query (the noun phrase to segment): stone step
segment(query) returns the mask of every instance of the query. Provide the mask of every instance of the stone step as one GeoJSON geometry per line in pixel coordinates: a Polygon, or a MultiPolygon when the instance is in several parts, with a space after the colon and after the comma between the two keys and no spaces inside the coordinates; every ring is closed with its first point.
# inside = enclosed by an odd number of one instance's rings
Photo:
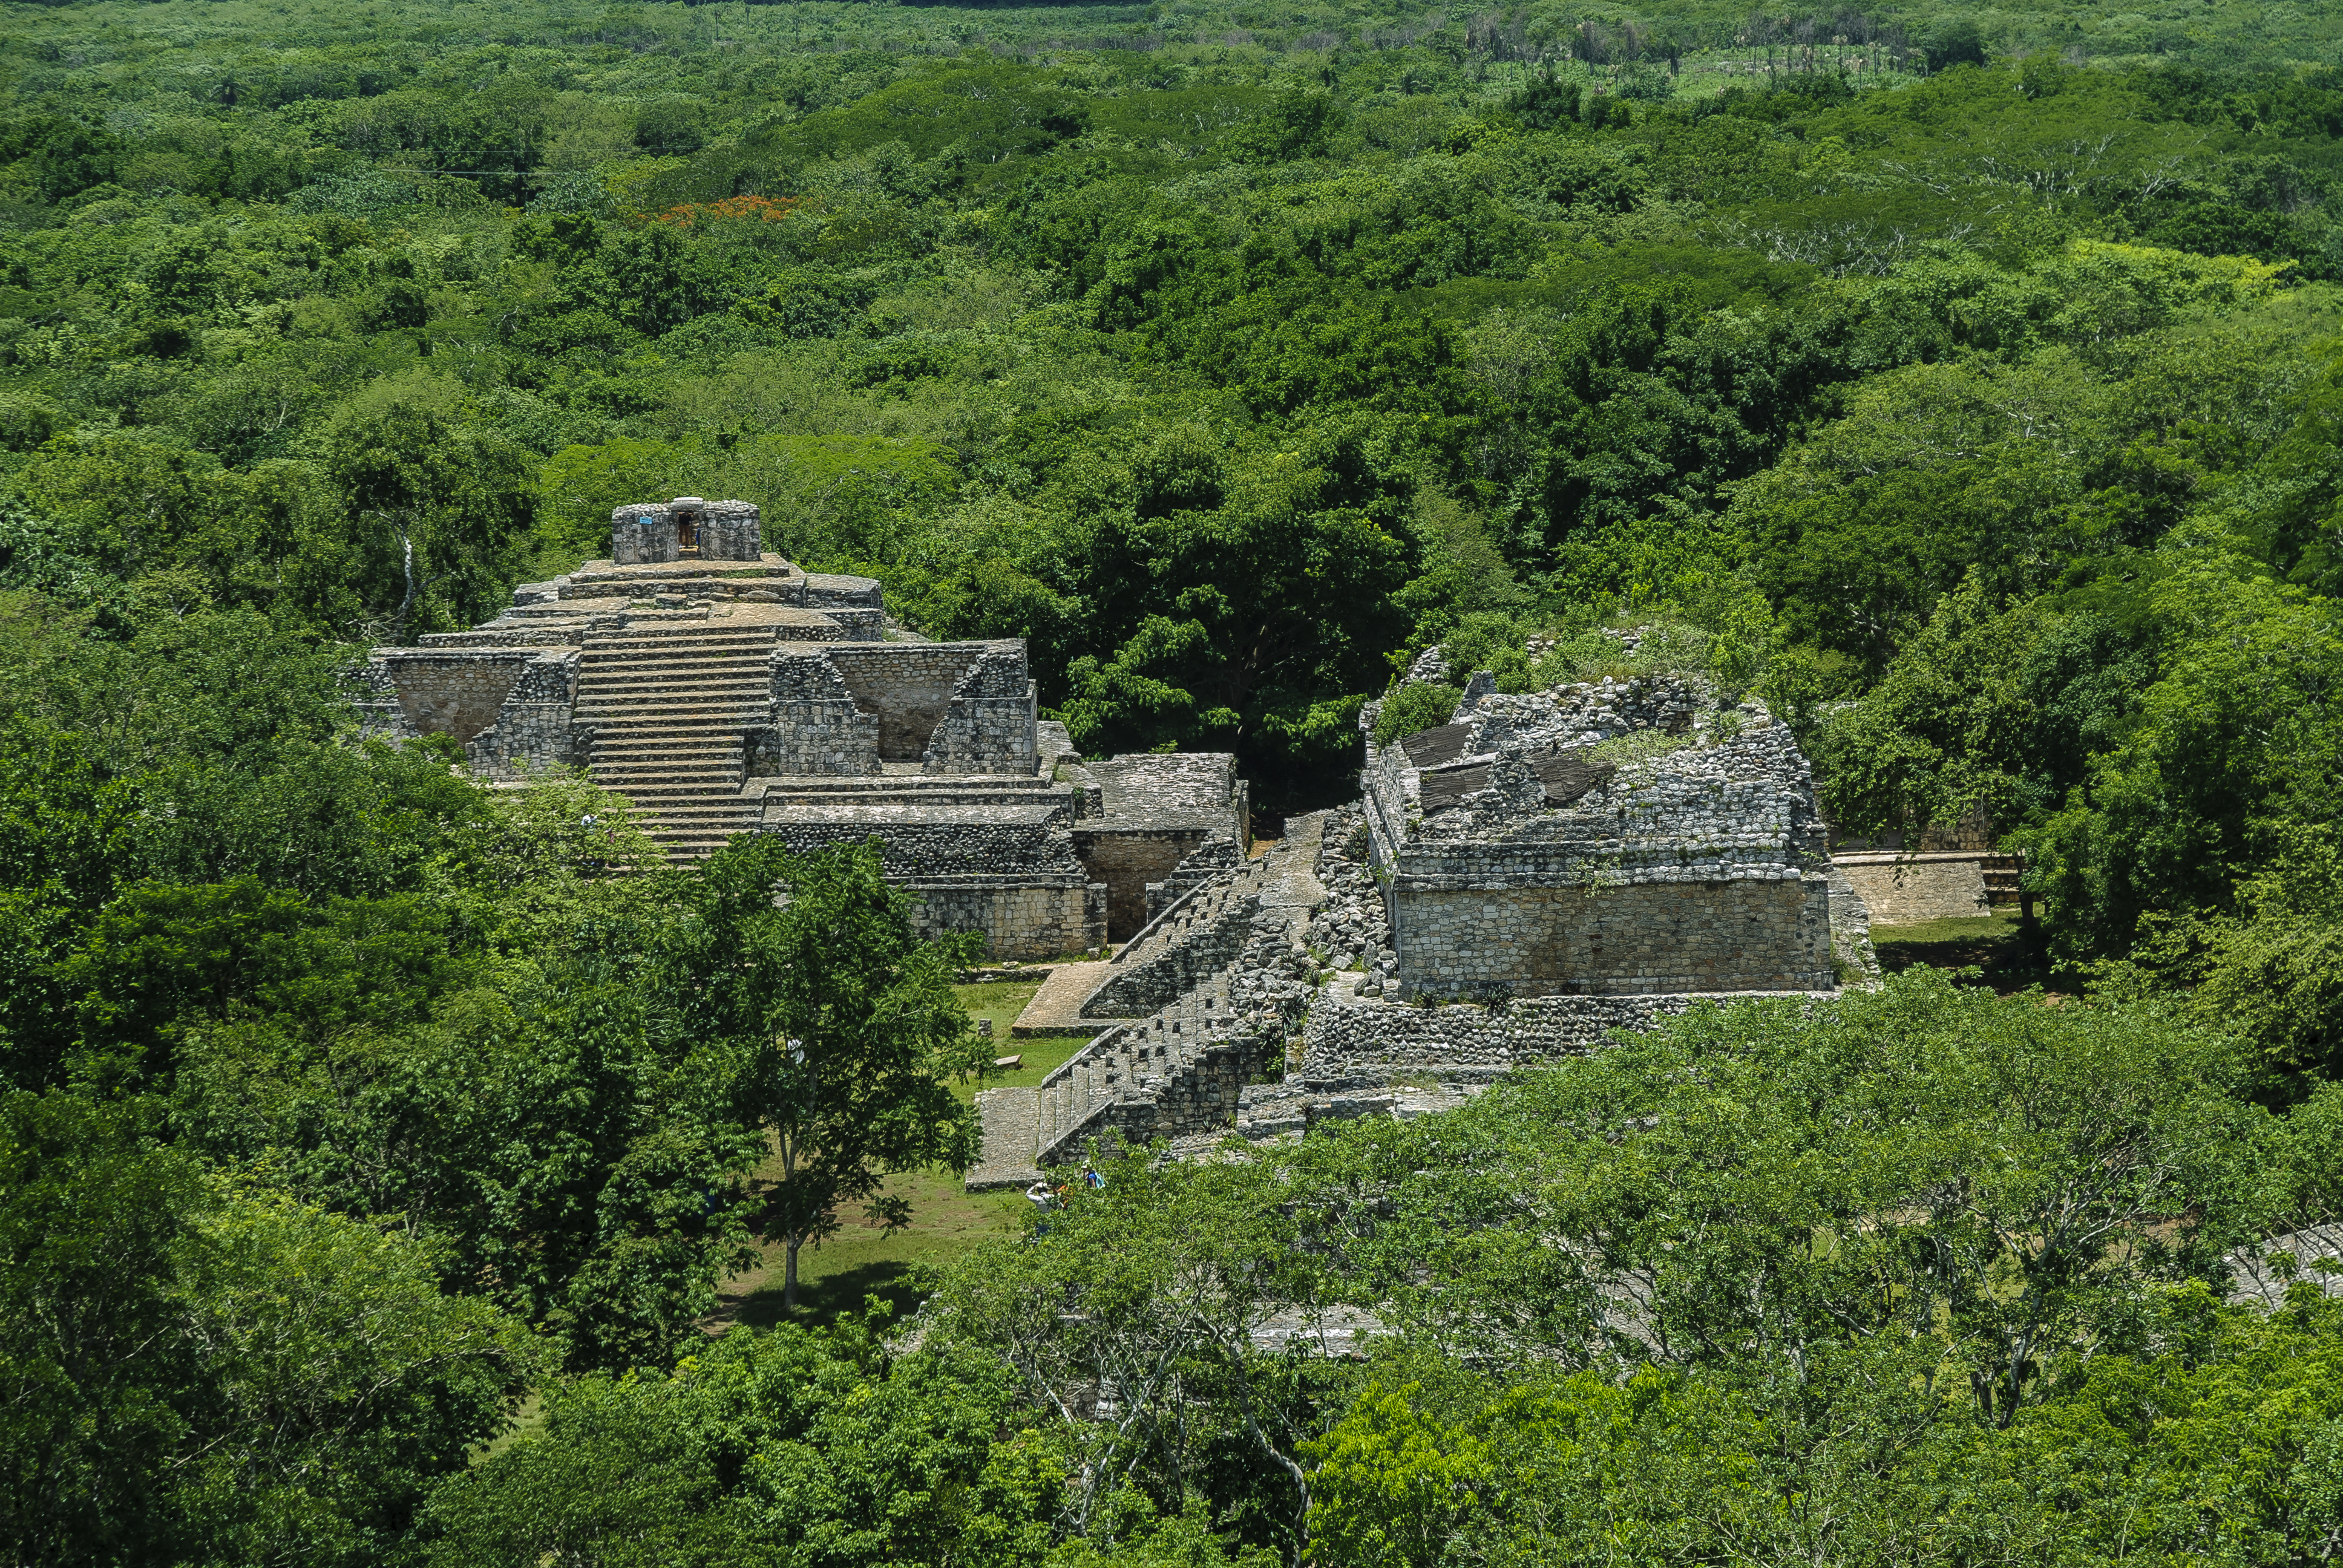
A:
{"type": "Polygon", "coordinates": [[[757,666],[769,664],[772,647],[768,639],[736,643],[702,639],[680,640],[635,648],[598,638],[585,647],[580,657],[580,669],[600,671],[614,668],[689,668],[708,665],[757,666]]]}
{"type": "MultiPolygon", "coordinates": [[[[678,708],[739,709],[752,708],[765,709],[763,683],[694,686],[679,683],[664,689],[665,707],[678,708]]],[[[661,706],[662,690],[648,684],[609,690],[581,687],[573,700],[575,706],[611,710],[640,710],[661,706]]]]}
{"type": "Polygon", "coordinates": [[[769,722],[769,713],[746,707],[738,701],[678,702],[663,706],[649,699],[615,700],[598,698],[590,704],[581,699],[573,708],[573,715],[581,721],[655,719],[662,716],[677,720],[712,720],[747,725],[769,722]]]}
{"type": "Polygon", "coordinates": [[[759,668],[769,667],[770,648],[757,645],[739,647],[683,644],[664,648],[639,649],[612,649],[598,643],[589,645],[580,657],[580,671],[599,675],[616,670],[677,671],[708,668],[759,668]]]}
{"type": "Polygon", "coordinates": [[[699,789],[724,780],[728,793],[736,793],[742,771],[739,763],[710,762],[699,764],[634,764],[597,761],[592,767],[596,777],[630,793],[643,789],[656,789],[671,794],[675,787],[687,785],[699,789]]]}
{"type": "Polygon", "coordinates": [[[739,737],[717,731],[683,730],[671,733],[646,735],[639,731],[628,731],[608,736],[598,736],[593,744],[594,754],[635,757],[671,750],[702,754],[738,752],[739,746],[739,737]]]}
{"type": "Polygon", "coordinates": [[[584,713],[572,709],[575,722],[593,724],[602,735],[637,737],[670,734],[695,739],[729,735],[737,741],[741,732],[767,722],[764,716],[749,710],[737,709],[691,717],[688,719],[665,719],[648,713],[584,713]]]}
{"type": "Polygon", "coordinates": [[[907,796],[938,793],[967,793],[972,789],[1006,794],[1054,795],[1065,793],[1069,787],[1039,778],[1018,776],[926,776],[916,774],[872,774],[865,775],[825,775],[772,779],[768,789],[769,799],[820,804],[853,798],[907,796]]]}
{"type": "Polygon", "coordinates": [[[759,666],[742,670],[716,670],[673,672],[643,671],[620,677],[598,674],[580,677],[578,686],[581,693],[612,694],[654,694],[661,690],[684,689],[695,692],[716,689],[759,694],[769,687],[769,674],[759,666]]]}
{"type": "Polygon", "coordinates": [[[580,672],[599,675],[609,671],[679,669],[726,666],[743,668],[769,668],[772,646],[766,642],[719,645],[698,642],[680,642],[651,646],[613,648],[597,638],[586,645],[579,660],[580,672]]]}
{"type": "Polygon", "coordinates": [[[696,706],[758,706],[767,689],[762,678],[749,681],[727,680],[627,683],[623,685],[589,685],[581,681],[575,699],[576,703],[612,708],[646,707],[662,699],[696,706]]]}
{"type": "Polygon", "coordinates": [[[829,791],[768,789],[766,798],[787,806],[917,804],[1050,804],[1064,794],[1062,787],[1041,789],[991,788],[980,781],[947,780],[955,787],[895,791],[829,791]]]}
{"type": "Polygon", "coordinates": [[[709,779],[679,779],[663,783],[647,779],[607,779],[598,770],[594,781],[607,789],[613,789],[649,811],[661,811],[669,806],[696,799],[728,799],[741,791],[737,779],[712,776],[709,779]]]}
{"type": "Polygon", "coordinates": [[[709,642],[703,640],[615,645],[595,637],[578,656],[580,670],[628,670],[628,667],[653,670],[670,666],[699,666],[702,663],[736,663],[739,666],[767,666],[773,661],[773,644],[761,639],[751,642],[709,642]]]}
{"type": "Polygon", "coordinates": [[[719,740],[700,745],[669,737],[656,743],[648,742],[639,747],[597,745],[590,753],[590,765],[598,769],[681,768],[695,769],[723,767],[738,769],[743,765],[741,749],[737,741],[728,744],[719,740]]]}

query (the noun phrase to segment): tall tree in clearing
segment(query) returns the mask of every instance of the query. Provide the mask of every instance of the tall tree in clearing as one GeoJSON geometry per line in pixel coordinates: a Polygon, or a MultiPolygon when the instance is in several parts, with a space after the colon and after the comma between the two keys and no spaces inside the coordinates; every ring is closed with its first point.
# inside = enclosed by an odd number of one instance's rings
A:
{"type": "Polygon", "coordinates": [[[964,933],[923,941],[914,925],[908,896],[886,884],[877,840],[794,855],[771,837],[739,839],[705,863],[692,918],[679,922],[662,956],[666,987],[691,1032],[727,1067],[733,1115],[769,1134],[774,1176],[761,1210],[760,1233],[785,1248],[784,1310],[795,1310],[799,1250],[837,1231],[840,1206],[857,1201],[889,1230],[910,1223],[909,1202],[881,1191],[887,1175],[930,1165],[964,1168],[975,1155],[977,1131],[972,1109],[951,1093],[950,1081],[990,1066],[989,1051],[950,988],[958,969],[980,955],[980,938],[964,933]]]}

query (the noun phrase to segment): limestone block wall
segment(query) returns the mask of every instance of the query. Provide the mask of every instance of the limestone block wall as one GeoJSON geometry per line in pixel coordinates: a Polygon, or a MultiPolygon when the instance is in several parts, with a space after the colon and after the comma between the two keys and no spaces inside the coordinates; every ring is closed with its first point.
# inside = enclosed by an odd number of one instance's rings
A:
{"type": "MultiPolygon", "coordinates": [[[[1094,775],[1080,762],[1076,755],[1069,751],[1059,756],[1051,771],[1053,780],[1079,790],[1079,802],[1075,814],[1077,820],[1096,821],[1104,816],[1103,792],[1094,775]]],[[[1059,728],[1045,721],[1037,727],[1046,740],[1049,729],[1059,728]]],[[[1044,765],[1049,766],[1050,759],[1045,749],[1044,765]]]]}
{"type": "Polygon", "coordinates": [[[378,650],[357,679],[368,729],[400,739],[427,734],[448,734],[467,742],[495,724],[502,707],[542,649],[510,648],[480,649],[399,648],[378,650]]]}
{"type": "Polygon", "coordinates": [[[680,498],[671,503],[635,503],[615,508],[612,514],[612,561],[620,566],[670,563],[680,558],[682,525],[688,522],[695,536],[697,555],[703,560],[758,561],[763,558],[758,508],[739,500],[703,501],[696,498],[680,498]]]}
{"type": "Polygon", "coordinates": [[[749,740],[749,771],[753,776],[807,775],[870,775],[880,773],[880,718],[861,709],[830,657],[819,646],[781,643],[771,655],[771,715],[769,726],[758,729],[749,740]]]}
{"type": "Polygon", "coordinates": [[[1234,869],[1242,862],[1243,855],[1233,839],[1212,837],[1181,860],[1162,880],[1148,883],[1145,890],[1146,919],[1151,921],[1202,883],[1224,871],[1234,869]]]}
{"type": "Polygon", "coordinates": [[[612,562],[620,566],[669,563],[680,558],[677,531],[669,508],[663,504],[646,503],[619,507],[612,512],[612,562]]]}
{"type": "Polygon", "coordinates": [[[1243,789],[1232,753],[1129,753],[1086,765],[1103,789],[1108,812],[1118,817],[1155,821],[1204,820],[1225,825],[1231,837],[1242,843],[1247,836],[1229,816],[1242,809],[1243,789]]]}
{"type": "Polygon", "coordinates": [[[880,757],[886,761],[923,762],[930,742],[950,707],[962,678],[977,664],[990,645],[982,643],[877,643],[843,644],[829,649],[830,658],[860,709],[877,718],[880,757]]]}
{"type": "Polygon", "coordinates": [[[761,558],[762,549],[759,508],[750,503],[735,500],[720,500],[707,504],[699,519],[699,555],[702,559],[755,561],[761,558]]]}
{"type": "Polygon", "coordinates": [[[1834,985],[1827,878],[1790,871],[1774,879],[1595,886],[1513,886],[1413,890],[1390,900],[1400,988],[1408,995],[1469,997],[1828,990],[1834,985]]]}
{"type": "Polygon", "coordinates": [[[1111,1142],[1110,1132],[1128,1148],[1142,1147],[1152,1139],[1181,1137],[1230,1128],[1237,1113],[1242,1089],[1268,1066],[1277,1042],[1263,1036],[1215,1040],[1176,1069],[1166,1082],[1151,1089],[1148,1098],[1121,1100],[1101,1105],[1079,1125],[1061,1134],[1039,1151],[1039,1162],[1047,1168],[1082,1158],[1091,1141],[1111,1142]]]}
{"type": "Polygon", "coordinates": [[[920,762],[928,774],[1035,776],[1039,765],[1034,695],[1021,640],[950,643],[890,642],[839,644],[825,650],[857,708],[878,720],[878,749],[882,762],[920,762]]]}
{"type": "Polygon", "coordinates": [[[1461,1005],[1426,1007],[1393,1002],[1322,1003],[1313,1008],[1303,1029],[1304,1052],[1299,1077],[1338,1078],[1358,1071],[1424,1068],[1502,1070],[1528,1061],[1585,1054],[1604,1043],[1612,1030],[1639,1031],[1698,1003],[1743,1001],[1827,1000],[1834,992],[1790,993],[1771,991],[1705,996],[1674,994],[1537,997],[1493,1007],[1461,1005]]]}
{"type": "Polygon", "coordinates": [[[990,775],[1032,778],[1039,772],[1036,689],[1028,674],[1022,641],[990,643],[955,685],[948,707],[931,734],[922,757],[926,773],[947,776],[990,775]]]}
{"type": "Polygon", "coordinates": [[[880,839],[886,873],[894,878],[920,879],[949,875],[976,875],[1011,879],[1041,874],[1061,877],[1087,887],[1090,880],[1073,856],[1060,811],[1055,821],[1047,819],[990,821],[896,821],[881,824],[841,819],[808,820],[767,819],[761,830],[779,836],[792,852],[803,853],[823,845],[880,839]]]}
{"type": "Polygon", "coordinates": [[[493,622],[468,631],[424,634],[417,638],[418,647],[435,649],[460,649],[560,647],[577,644],[582,635],[620,630],[623,624],[620,617],[610,616],[557,621],[538,626],[522,622],[493,622]]]}
{"type": "Polygon", "coordinates": [[[919,901],[918,925],[923,937],[951,931],[980,931],[986,939],[986,957],[997,960],[1041,960],[1085,951],[1105,942],[1105,889],[1087,882],[1078,876],[1004,882],[993,878],[915,878],[903,883],[919,901]]]}
{"type": "Polygon", "coordinates": [[[1861,896],[1873,923],[1890,926],[1988,915],[1992,911],[1980,853],[1944,852],[1906,855],[1887,853],[1833,856],[1833,864],[1861,896]]]}
{"type": "Polygon", "coordinates": [[[583,753],[575,744],[572,716],[580,657],[580,649],[573,647],[545,651],[526,664],[491,726],[466,742],[467,756],[474,770],[492,777],[513,778],[576,763],[583,753]]]}
{"type": "Polygon", "coordinates": [[[845,574],[809,573],[798,584],[799,601],[814,608],[852,608],[883,610],[883,588],[877,579],[845,574]]]}
{"type": "Polygon", "coordinates": [[[1109,940],[1124,941],[1135,934],[1151,918],[1147,900],[1147,885],[1163,881],[1212,835],[1203,825],[1161,826],[1120,825],[1111,820],[1101,824],[1079,823],[1073,832],[1075,849],[1092,879],[1107,885],[1109,940]]]}

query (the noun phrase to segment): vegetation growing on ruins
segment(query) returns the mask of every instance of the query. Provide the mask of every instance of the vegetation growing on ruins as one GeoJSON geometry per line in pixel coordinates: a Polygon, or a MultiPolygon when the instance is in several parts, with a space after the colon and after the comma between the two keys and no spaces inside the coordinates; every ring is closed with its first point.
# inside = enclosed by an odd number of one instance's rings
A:
{"type": "Polygon", "coordinates": [[[2313,1273],[2273,1312],[2229,1303],[2231,1248],[2338,1218],[2343,1051],[2338,451],[2343,449],[2343,66],[2330,17],[2264,2],[1753,14],[1706,1],[1445,14],[1322,6],[343,5],[11,5],[0,73],[0,1556],[33,1562],[1171,1564],[2327,1558],[2343,1525],[2342,1322],[2313,1273]],[[1118,1165],[1039,1233],[990,1242],[923,1282],[926,1310],[702,1335],[723,1281],[760,1238],[821,1235],[837,1205],[757,1185],[804,1127],[830,1201],[888,1200],[888,1169],[963,1152],[975,1040],[870,860],[663,869],[622,809],[575,779],[490,793],[451,772],[452,749],[356,739],[338,675],[370,645],[461,625],[600,549],[612,504],[677,492],[747,498],[792,558],[873,576],[921,631],[1028,638],[1042,699],[1085,750],[1234,749],[1264,808],[1302,809],[1347,794],[1363,707],[1435,645],[1447,675],[1385,703],[1384,738],[1443,721],[1474,669],[1501,688],[1689,671],[1794,724],[1842,826],[1907,833],[1984,815],[2027,863],[2041,924],[1996,966],[2056,988],[2006,999],[1921,969],[1832,1010],[1704,1012],[1443,1116],[1315,1136],[1280,1164],[1118,1165]],[[787,1042],[830,1038],[865,1066],[816,1105],[787,1042]],[[1311,1332],[1363,1309],[1385,1328],[1357,1360],[1305,1352],[1311,1332]],[[823,894],[775,913],[740,891],[778,869],[823,894]],[[487,1452],[529,1391],[542,1425],[487,1452]]]}

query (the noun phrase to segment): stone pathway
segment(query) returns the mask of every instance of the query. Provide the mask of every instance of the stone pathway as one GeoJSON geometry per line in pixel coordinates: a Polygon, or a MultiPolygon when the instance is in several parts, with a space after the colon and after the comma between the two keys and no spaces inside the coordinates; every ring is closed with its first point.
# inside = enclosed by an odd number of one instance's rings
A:
{"type": "Polygon", "coordinates": [[[1092,1037],[1118,1025],[1137,1022],[1136,1019],[1084,1019],[1080,1011],[1083,1003],[1117,969],[1109,961],[1063,963],[1056,966],[1011,1026],[1011,1038],[1092,1037]]]}
{"type": "Polygon", "coordinates": [[[1039,1098],[1032,1088],[999,1088],[979,1091],[975,1103],[980,1123],[981,1143],[977,1163],[965,1173],[964,1191],[970,1192],[1024,1189],[1042,1174],[1034,1161],[1039,1131],[1039,1098]]]}

